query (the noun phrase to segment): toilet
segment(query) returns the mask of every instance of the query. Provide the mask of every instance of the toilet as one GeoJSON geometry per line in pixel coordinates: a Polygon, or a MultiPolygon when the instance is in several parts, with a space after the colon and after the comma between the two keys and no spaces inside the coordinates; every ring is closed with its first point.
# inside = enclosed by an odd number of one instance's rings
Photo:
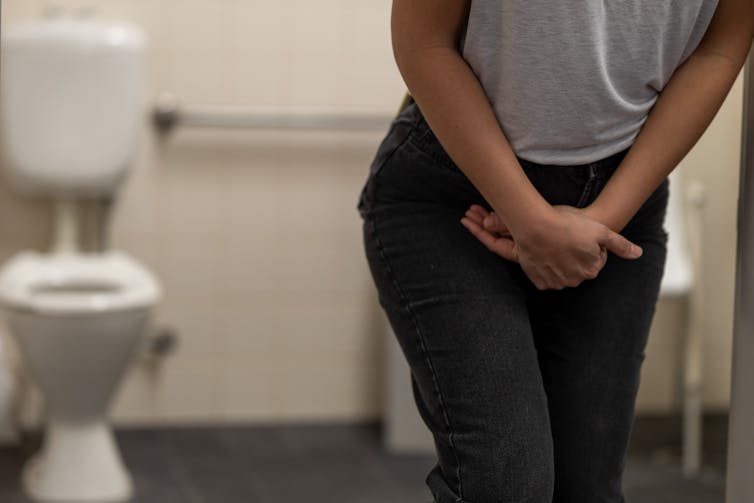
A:
{"type": "Polygon", "coordinates": [[[24,365],[40,389],[45,403],[45,423],[42,447],[25,465],[22,475],[22,488],[32,501],[46,502],[97,503],[129,501],[133,493],[132,481],[119,452],[107,419],[107,409],[162,292],[154,275],[123,251],[109,249],[85,253],[79,246],[78,202],[90,198],[111,199],[129,170],[141,124],[143,104],[145,37],[139,29],[125,24],[59,16],[4,26],[2,36],[2,70],[0,74],[0,123],[2,127],[2,170],[12,189],[32,197],[46,197],[55,200],[55,232],[49,252],[20,251],[0,267],[0,310],[19,348],[24,365]]]}

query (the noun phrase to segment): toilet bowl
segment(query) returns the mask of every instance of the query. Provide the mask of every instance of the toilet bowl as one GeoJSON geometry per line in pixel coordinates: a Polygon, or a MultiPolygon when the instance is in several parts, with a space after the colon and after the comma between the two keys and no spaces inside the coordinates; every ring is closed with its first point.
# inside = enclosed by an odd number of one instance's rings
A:
{"type": "MultiPolygon", "coordinates": [[[[3,169],[10,186],[20,194],[49,198],[56,202],[52,246],[49,253],[20,252],[0,268],[0,309],[19,345],[25,366],[38,385],[46,404],[45,431],[42,448],[24,467],[22,484],[31,500],[42,502],[99,503],[128,501],[133,485],[121,459],[106,418],[108,405],[160,294],[157,281],[147,270],[123,252],[105,249],[83,254],[80,244],[82,218],[77,205],[83,200],[113,201],[132,165],[144,107],[145,60],[146,38],[141,30],[131,25],[63,15],[4,26],[1,45],[3,69],[0,73],[0,133],[2,137],[3,169]]],[[[108,243],[107,222],[104,218],[98,242],[108,243]]]]}
{"type": "Polygon", "coordinates": [[[132,495],[132,483],[119,454],[106,418],[107,407],[160,294],[157,282],[149,272],[123,252],[111,251],[103,254],[44,254],[21,252],[0,268],[0,306],[20,349],[31,375],[40,388],[46,404],[46,422],[43,446],[24,468],[23,487],[33,500],[56,502],[102,502],[127,500],[132,495]]]}

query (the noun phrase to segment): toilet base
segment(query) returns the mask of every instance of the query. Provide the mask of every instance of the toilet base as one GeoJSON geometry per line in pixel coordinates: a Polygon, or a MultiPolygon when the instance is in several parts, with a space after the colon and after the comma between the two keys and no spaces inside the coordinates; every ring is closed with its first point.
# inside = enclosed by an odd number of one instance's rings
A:
{"type": "Polygon", "coordinates": [[[48,503],[120,503],[128,501],[132,497],[133,489],[131,478],[124,465],[109,425],[105,421],[91,422],[84,424],[63,424],[50,420],[46,428],[42,448],[27,463],[24,467],[22,478],[25,493],[32,501],[48,503]]]}

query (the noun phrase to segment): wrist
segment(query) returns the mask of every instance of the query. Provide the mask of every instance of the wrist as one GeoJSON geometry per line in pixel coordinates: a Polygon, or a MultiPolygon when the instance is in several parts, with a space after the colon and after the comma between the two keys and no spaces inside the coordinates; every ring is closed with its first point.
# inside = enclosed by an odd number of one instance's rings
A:
{"type": "Polygon", "coordinates": [[[544,236],[551,235],[555,230],[557,223],[557,211],[550,204],[543,200],[544,204],[519,212],[512,220],[508,228],[512,235],[520,240],[536,240],[544,236]]]}
{"type": "Polygon", "coordinates": [[[622,228],[606,210],[595,202],[581,209],[581,211],[589,217],[596,221],[601,223],[615,232],[619,232],[620,228],[622,228]]]}

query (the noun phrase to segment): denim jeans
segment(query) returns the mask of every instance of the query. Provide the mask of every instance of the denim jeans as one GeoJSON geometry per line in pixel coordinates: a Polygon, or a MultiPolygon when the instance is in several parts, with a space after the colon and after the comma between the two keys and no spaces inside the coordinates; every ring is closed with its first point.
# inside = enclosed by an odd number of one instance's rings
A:
{"type": "MultiPolygon", "coordinates": [[[[492,253],[459,222],[473,202],[491,210],[489,203],[447,155],[414,102],[395,118],[377,151],[358,201],[366,256],[379,299],[411,370],[411,386],[418,411],[433,436],[438,461],[425,479],[437,503],[623,503],[621,480],[650,324],[654,314],[665,263],[667,235],[663,222],[669,195],[669,178],[664,180],[620,233],[644,249],[640,259],[622,259],[611,253],[598,276],[573,288],[539,291],[517,264],[492,253]]],[[[595,199],[628,151],[624,151],[599,161],[579,166],[540,165],[520,158],[521,167],[539,192],[551,205],[564,204],[583,208],[595,199]]]]}

